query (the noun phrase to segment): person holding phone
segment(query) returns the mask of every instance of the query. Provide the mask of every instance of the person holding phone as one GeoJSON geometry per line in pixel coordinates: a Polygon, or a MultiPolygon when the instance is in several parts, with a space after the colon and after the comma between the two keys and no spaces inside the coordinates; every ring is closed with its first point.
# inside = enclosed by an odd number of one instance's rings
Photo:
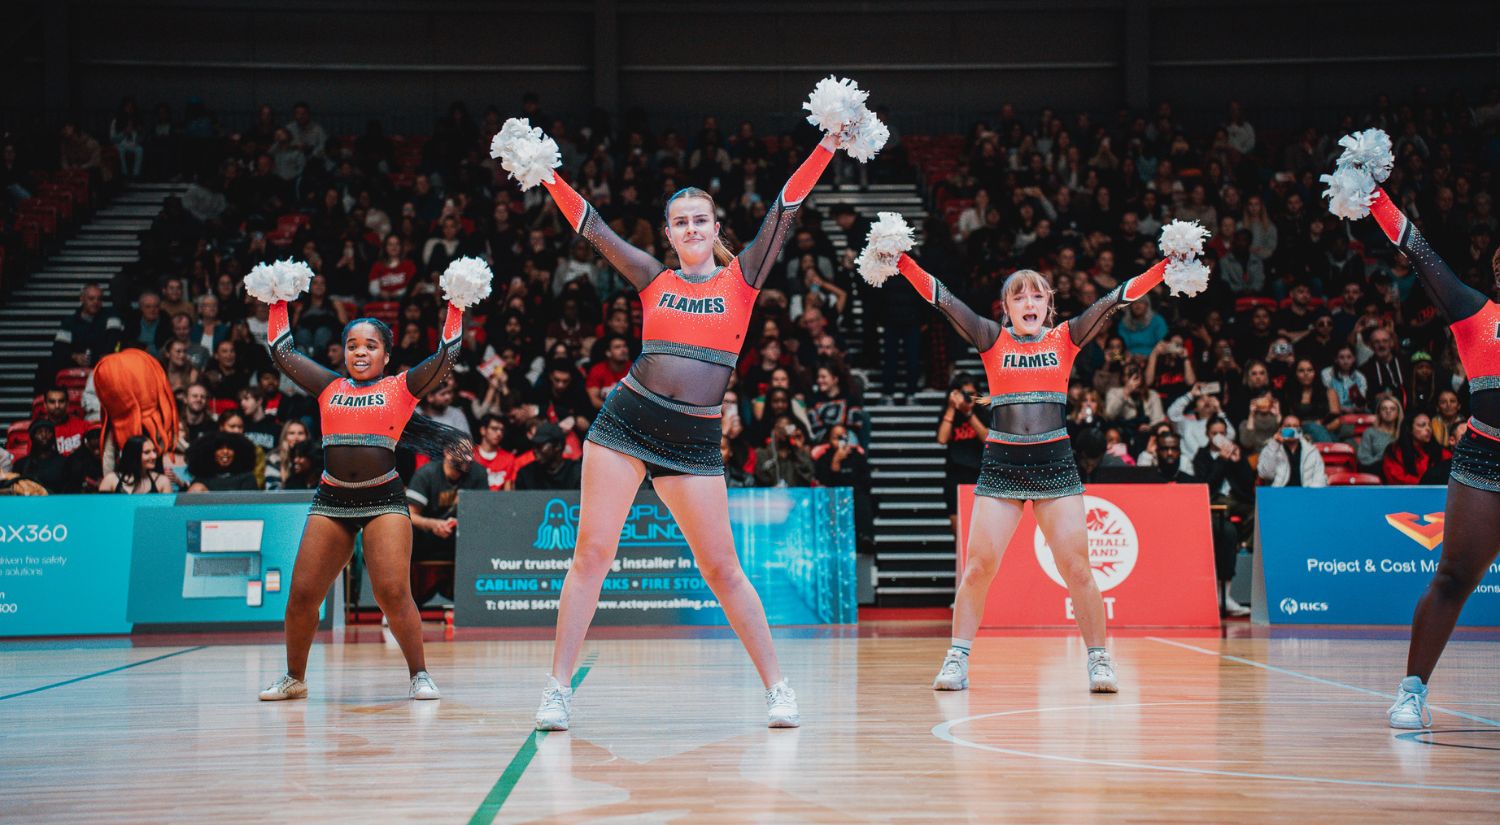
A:
{"type": "Polygon", "coordinates": [[[1321,456],[1304,434],[1301,419],[1292,413],[1282,416],[1278,432],[1261,450],[1257,466],[1257,472],[1262,482],[1275,487],[1299,486],[1313,488],[1326,487],[1328,483],[1325,467],[1321,456]]]}

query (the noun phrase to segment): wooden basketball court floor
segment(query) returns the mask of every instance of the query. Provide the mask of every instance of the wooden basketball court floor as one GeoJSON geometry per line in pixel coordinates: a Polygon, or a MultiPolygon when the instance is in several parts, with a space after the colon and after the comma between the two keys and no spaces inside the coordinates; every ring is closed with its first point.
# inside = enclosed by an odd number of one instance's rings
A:
{"type": "Polygon", "coordinates": [[[1087,694],[1083,650],[1075,634],[987,635],[977,641],[969,692],[937,693],[928,688],[947,642],[943,624],[874,622],[855,629],[787,629],[776,632],[783,665],[798,692],[804,726],[797,730],[766,730],[759,684],[740,646],[727,632],[597,632],[587,644],[571,733],[538,734],[530,728],[551,646],[544,632],[431,634],[426,655],[445,698],[432,702],[409,702],[400,653],[376,628],[322,634],[313,652],[310,700],[261,704],[254,693],[282,670],[282,650],[275,634],[0,644],[0,822],[402,822],[675,823],[1500,822],[1500,636],[1469,633],[1451,645],[1435,678],[1436,727],[1408,735],[1387,729],[1384,714],[1405,658],[1403,631],[1313,632],[1298,637],[1118,635],[1112,641],[1124,688],[1117,696],[1087,694]]]}

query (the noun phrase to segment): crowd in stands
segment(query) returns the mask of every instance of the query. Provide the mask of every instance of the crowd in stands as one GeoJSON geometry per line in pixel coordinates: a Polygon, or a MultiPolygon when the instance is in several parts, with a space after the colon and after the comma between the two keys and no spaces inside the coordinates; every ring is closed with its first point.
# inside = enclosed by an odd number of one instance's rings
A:
{"type": "MultiPolygon", "coordinates": [[[[972,306],[999,318],[999,284],[1010,271],[1029,266],[1048,276],[1062,320],[1157,260],[1156,232],[1172,218],[1199,220],[1214,233],[1206,258],[1214,273],[1208,293],[1186,301],[1157,292],[1131,306],[1078,357],[1067,415],[1085,476],[1116,465],[1157,466],[1164,477],[1210,483],[1216,496],[1247,508],[1258,484],[1444,483],[1450,449],[1465,425],[1467,386],[1449,334],[1407,260],[1368,222],[1350,225],[1326,213],[1317,176],[1331,168],[1340,134],[1372,126],[1391,133],[1399,160],[1386,188],[1466,282],[1493,296],[1500,88],[1472,101],[1456,90],[1440,101],[1421,88],[1404,102],[1382,96],[1365,110],[1297,131],[1260,130],[1236,103],[1215,129],[1187,129],[1168,104],[1103,120],[1045,110],[1023,118],[1007,105],[962,136],[897,136],[878,175],[915,174],[930,206],[916,258],[972,306]]],[[[0,187],[13,204],[26,165],[93,164],[102,175],[191,181],[144,235],[143,258],[111,282],[111,307],[88,288],[38,375],[39,408],[27,456],[12,467],[54,491],[313,487],[320,472],[314,404],[272,368],[265,345],[266,307],[246,299],[240,282],[254,263],[293,255],[319,273],[291,315],[297,347],[338,370],[342,327],[354,316],[387,319],[396,334],[390,370],[411,366],[434,350],[440,321],[437,277],[456,256],[484,256],[496,274],[494,296],[471,314],[455,374],[419,411],[475,434],[475,455],[432,464],[444,484],[510,489],[576,488],[582,441],[594,414],[641,350],[639,298],[569,227],[542,189],[523,194],[488,155],[488,142],[508,113],[492,107],[477,118],[456,102],[428,136],[387,136],[376,119],[359,136],[332,136],[303,101],[284,114],[264,105],[250,123],[220,123],[200,101],[180,121],[163,105],[148,119],[127,99],[109,126],[110,153],[75,124],[58,134],[54,157],[26,157],[27,140],[0,140],[0,187]],[[181,436],[171,454],[103,448],[76,424],[80,399],[52,387],[59,370],[83,368],[122,345],[158,355],[180,406],[181,436]]],[[[863,290],[852,263],[869,223],[851,209],[831,210],[837,229],[825,233],[822,213],[806,208],[777,272],[762,294],[727,398],[722,445],[731,486],[847,485],[869,490],[868,429],[860,367],[882,372],[886,402],[924,388],[985,391],[951,367],[968,349],[909,287],[863,290]],[[850,363],[847,314],[856,296],[867,308],[861,361],[850,363]]],[[[617,129],[550,119],[533,94],[518,111],[559,141],[564,173],[621,235],[672,265],[660,228],[665,197],[686,184],[715,192],[730,248],[751,238],[784,179],[817,140],[815,131],[762,136],[749,121],[723,131],[710,115],[696,133],[654,132],[635,114],[617,129]]],[[[950,469],[973,476],[984,434],[984,408],[956,391],[943,409],[950,469]]],[[[401,470],[417,492],[416,462],[407,459],[401,470]]]]}

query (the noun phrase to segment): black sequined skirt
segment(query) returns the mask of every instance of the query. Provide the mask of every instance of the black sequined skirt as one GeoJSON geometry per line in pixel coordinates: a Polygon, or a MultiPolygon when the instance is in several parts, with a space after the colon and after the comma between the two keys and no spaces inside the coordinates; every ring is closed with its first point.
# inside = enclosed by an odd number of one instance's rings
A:
{"type": "Polygon", "coordinates": [[[685,474],[711,476],[725,474],[720,445],[722,411],[720,407],[691,407],[652,393],[627,376],[609,395],[587,433],[587,440],[641,460],[653,476],[685,474]]]}
{"type": "Polygon", "coordinates": [[[1002,444],[991,441],[986,443],[975,493],[987,497],[1018,500],[1051,499],[1084,493],[1084,487],[1067,437],[1039,444],[1002,444]]]}
{"type": "Polygon", "coordinates": [[[316,489],[310,511],[310,515],[319,515],[351,523],[357,528],[361,528],[379,515],[394,514],[411,517],[404,484],[393,471],[389,476],[364,485],[346,485],[331,481],[326,474],[316,489]]]}
{"type": "Polygon", "coordinates": [[[1471,419],[1469,429],[1454,448],[1449,479],[1476,489],[1500,493],[1500,431],[1471,419]]]}

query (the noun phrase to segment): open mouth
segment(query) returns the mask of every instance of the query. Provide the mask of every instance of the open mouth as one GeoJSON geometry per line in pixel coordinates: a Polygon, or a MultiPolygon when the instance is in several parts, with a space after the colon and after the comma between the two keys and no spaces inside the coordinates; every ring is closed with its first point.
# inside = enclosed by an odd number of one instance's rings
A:
{"type": "Polygon", "coordinates": [[[1034,325],[1040,323],[1040,316],[1036,313],[1027,313],[1022,316],[1023,322],[1028,325],[1034,325]]]}
{"type": "Polygon", "coordinates": [[[369,368],[369,362],[365,361],[355,361],[353,365],[356,369],[360,369],[361,370],[369,368]]]}

